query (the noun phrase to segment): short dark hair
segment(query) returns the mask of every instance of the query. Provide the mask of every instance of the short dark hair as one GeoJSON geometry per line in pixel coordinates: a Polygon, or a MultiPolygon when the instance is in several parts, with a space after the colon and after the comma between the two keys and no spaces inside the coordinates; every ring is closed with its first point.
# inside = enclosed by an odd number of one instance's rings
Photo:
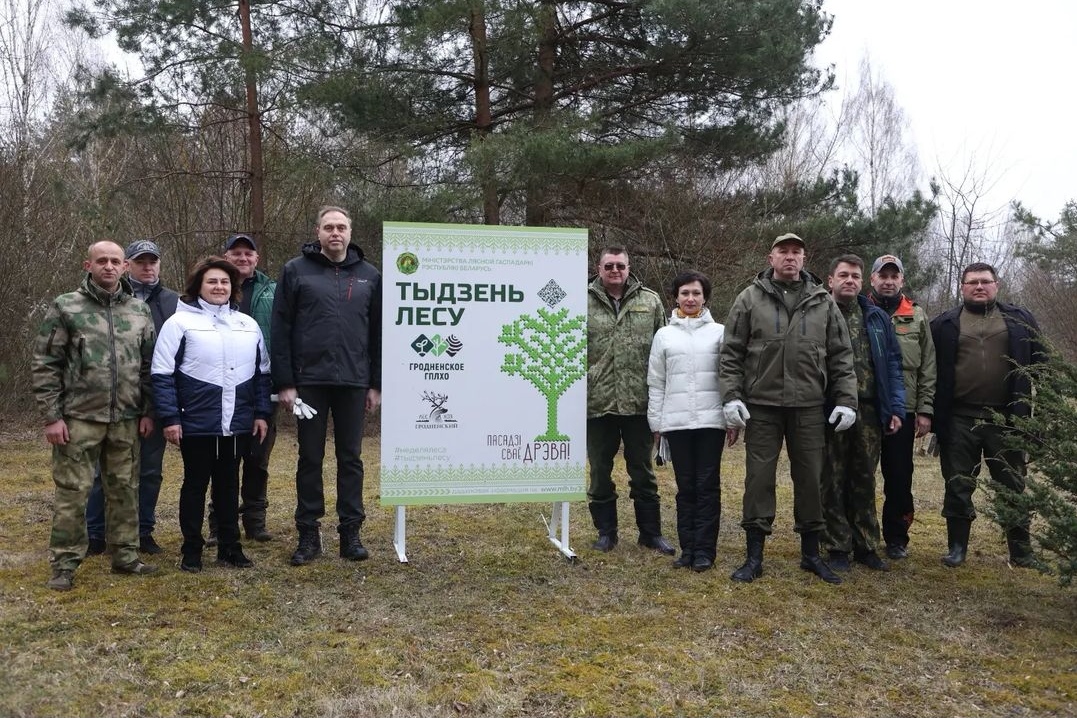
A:
{"type": "Polygon", "coordinates": [[[964,282],[967,275],[972,272],[981,272],[986,271],[991,273],[993,279],[997,281],[998,277],[997,272],[993,266],[987,263],[981,262],[976,262],[970,264],[963,269],[961,277],[961,281],[964,282]]]}
{"type": "Polygon", "coordinates": [[[333,212],[337,212],[343,214],[350,222],[351,218],[350,213],[342,207],[331,205],[324,205],[319,208],[317,215],[316,226],[320,226],[321,221],[326,214],[333,212]]]}
{"type": "Polygon", "coordinates": [[[219,269],[226,272],[229,276],[232,288],[230,302],[238,304],[241,298],[241,281],[238,269],[227,260],[219,256],[209,256],[199,261],[188,276],[184,293],[182,297],[183,301],[195,301],[200,295],[201,286],[205,275],[210,269],[219,269]]]}
{"type": "Polygon", "coordinates": [[[863,259],[856,255],[852,254],[845,254],[837,257],[831,262],[828,273],[828,277],[833,275],[838,265],[842,263],[853,265],[859,268],[863,274],[865,270],[865,264],[863,259]]]}
{"type": "Polygon", "coordinates": [[[671,283],[671,297],[676,298],[682,286],[698,281],[701,285],[704,297],[704,301],[709,301],[712,289],[712,284],[709,278],[702,273],[692,270],[687,270],[679,273],[674,277],[671,283]]]}
{"type": "Polygon", "coordinates": [[[597,256],[597,261],[601,262],[603,256],[608,254],[615,255],[620,255],[622,254],[628,257],[628,253],[625,247],[616,245],[609,245],[600,249],[600,250],[597,256]]]}

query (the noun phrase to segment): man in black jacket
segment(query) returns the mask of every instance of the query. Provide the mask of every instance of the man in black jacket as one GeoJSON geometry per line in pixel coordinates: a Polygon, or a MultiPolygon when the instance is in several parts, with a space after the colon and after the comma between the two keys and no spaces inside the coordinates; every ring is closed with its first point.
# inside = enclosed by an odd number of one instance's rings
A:
{"type": "Polygon", "coordinates": [[[321,554],[320,520],[325,514],[322,470],[329,413],[333,414],[337,472],[337,509],[341,557],[351,560],[365,560],[369,554],[360,541],[360,529],[365,517],[362,495],[364,472],[360,455],[365,411],[373,411],[381,401],[381,274],[351,242],[351,222],[347,211],[331,205],[320,209],[316,229],[317,241],[303,246],[301,255],[284,265],[275,293],[271,327],[271,359],[273,383],[285,412],[309,407],[297,423],[299,454],[296,477],[297,503],[295,518],[299,539],[291,563],[302,566],[321,554]]]}
{"type": "MultiPolygon", "coordinates": [[[[159,333],[164,322],[175,313],[179,297],[178,293],[164,286],[160,280],[161,249],[154,241],[144,239],[132,242],[126,249],[125,256],[129,264],[128,277],[135,297],[145,302],[150,308],[155,331],[159,333]]],[[[148,436],[140,437],[140,452],[138,498],[139,530],[139,551],[148,554],[156,554],[163,551],[153,537],[156,521],[156,508],[162,484],[163,459],[166,445],[161,426],[155,422],[154,431],[148,436]]],[[[99,472],[95,472],[95,477],[87,505],[88,555],[104,554],[106,527],[104,497],[99,472]]]]}
{"type": "MultiPolygon", "coordinates": [[[[1007,426],[994,423],[995,416],[1029,416],[1031,389],[1029,378],[1019,370],[1046,358],[1037,322],[1026,309],[998,301],[999,280],[995,269],[987,263],[973,263],[964,269],[961,280],[962,305],[943,313],[930,323],[937,355],[938,378],[935,399],[934,429],[938,438],[945,493],[942,515],[947,519],[949,553],[941,559],[946,566],[957,567],[966,560],[971,523],[977,517],[972,498],[982,459],[996,482],[1017,492],[1024,491],[1026,470],[1023,453],[1006,447],[1007,426]]],[[[1029,517],[1006,528],[1011,564],[1024,567],[1036,565],[1029,541],[1029,517]]]]}

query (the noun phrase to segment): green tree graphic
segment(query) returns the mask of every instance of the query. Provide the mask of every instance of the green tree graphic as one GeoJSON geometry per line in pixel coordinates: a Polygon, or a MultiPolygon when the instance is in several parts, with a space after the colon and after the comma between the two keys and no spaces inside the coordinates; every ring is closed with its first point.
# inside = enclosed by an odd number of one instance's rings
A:
{"type": "Polygon", "coordinates": [[[505,354],[501,371],[511,376],[520,376],[527,380],[547,399],[547,430],[535,441],[566,441],[571,438],[557,431],[557,407],[559,398],[576,382],[585,375],[586,339],[584,330],[586,318],[582,315],[569,319],[567,307],[555,312],[539,307],[537,319],[526,314],[502,328],[498,341],[510,347],[518,347],[521,352],[505,354]]]}

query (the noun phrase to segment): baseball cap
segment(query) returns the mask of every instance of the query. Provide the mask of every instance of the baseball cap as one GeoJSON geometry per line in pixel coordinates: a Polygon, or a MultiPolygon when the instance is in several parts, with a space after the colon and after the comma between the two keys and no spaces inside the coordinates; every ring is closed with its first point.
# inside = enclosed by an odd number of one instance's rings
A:
{"type": "Polygon", "coordinates": [[[798,244],[803,248],[806,248],[806,244],[804,240],[797,235],[792,233],[787,233],[779,236],[772,242],[772,249],[785,242],[792,242],[798,244]]]}
{"type": "Polygon", "coordinates": [[[247,242],[254,251],[258,251],[257,244],[251,235],[244,233],[234,233],[227,238],[225,242],[224,249],[226,251],[230,250],[239,242],[247,242]]]}
{"type": "Polygon", "coordinates": [[[871,272],[873,274],[878,272],[887,265],[890,264],[894,265],[898,271],[904,274],[904,269],[902,261],[894,255],[888,255],[890,254],[880,256],[873,262],[871,272]]]}
{"type": "Polygon", "coordinates": [[[138,240],[129,244],[125,251],[125,259],[129,260],[145,254],[150,254],[159,259],[162,255],[160,247],[154,242],[150,240],[138,240]]]}

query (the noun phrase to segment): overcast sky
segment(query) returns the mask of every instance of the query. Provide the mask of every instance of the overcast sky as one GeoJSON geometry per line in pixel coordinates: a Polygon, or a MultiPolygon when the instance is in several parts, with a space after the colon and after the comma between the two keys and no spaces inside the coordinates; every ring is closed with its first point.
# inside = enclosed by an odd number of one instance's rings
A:
{"type": "Polygon", "coordinates": [[[942,170],[949,176],[958,176],[971,164],[993,183],[990,205],[1000,207],[1017,198],[1040,217],[1055,220],[1066,201],[1077,198],[1077,93],[1074,89],[1077,48],[1077,0],[824,0],[824,11],[834,16],[833,31],[816,54],[823,63],[834,63],[839,85],[856,89],[858,62],[867,53],[873,66],[893,86],[897,101],[907,114],[926,178],[942,170]]]}

